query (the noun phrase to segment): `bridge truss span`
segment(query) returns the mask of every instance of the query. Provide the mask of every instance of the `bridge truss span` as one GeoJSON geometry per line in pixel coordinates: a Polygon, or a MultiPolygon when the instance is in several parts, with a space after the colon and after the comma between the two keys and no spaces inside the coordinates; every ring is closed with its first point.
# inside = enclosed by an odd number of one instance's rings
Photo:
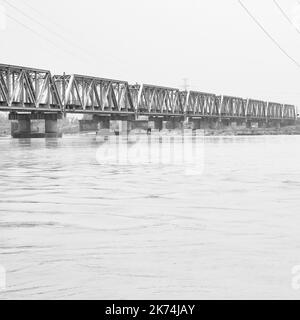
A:
{"type": "Polygon", "coordinates": [[[97,113],[134,113],[135,111],[134,105],[131,96],[128,82],[116,80],[92,77],[80,75],[54,75],[54,81],[58,91],[61,95],[64,109],[65,112],[71,112],[86,113],[90,112],[97,113]]]}
{"type": "Polygon", "coordinates": [[[272,121],[290,122],[297,119],[296,107],[292,105],[224,95],[219,96],[214,94],[195,91],[180,91],[180,89],[146,84],[130,84],[126,81],[115,80],[75,74],[67,75],[56,75],[52,76],[50,71],[32,68],[0,64],[0,111],[8,111],[12,113],[25,112],[36,114],[47,113],[81,113],[110,116],[111,115],[116,118],[126,116],[133,118],[139,115],[153,117],[163,117],[167,119],[174,117],[181,118],[210,118],[228,121],[233,120],[265,122],[272,121]]]}
{"type": "Polygon", "coordinates": [[[292,120],[297,118],[297,116],[295,106],[291,105],[286,105],[288,104],[284,105],[283,112],[283,119],[288,119],[292,120]]]}
{"type": "Polygon", "coordinates": [[[216,95],[213,94],[194,91],[190,91],[188,92],[182,92],[182,100],[185,106],[185,111],[188,117],[189,116],[200,116],[204,117],[207,116],[213,117],[217,117],[219,116],[219,112],[217,103],[217,99],[216,95]]]}
{"type": "Polygon", "coordinates": [[[136,91],[132,90],[133,94],[136,94],[138,91],[138,97],[133,99],[133,100],[137,102],[137,108],[136,106],[137,113],[149,115],[153,115],[158,114],[164,115],[183,116],[184,114],[184,107],[182,103],[180,94],[180,90],[175,88],[162,87],[151,85],[144,84],[140,86],[136,85],[136,91]],[[137,92],[137,88],[139,89],[137,92]]]}
{"type": "Polygon", "coordinates": [[[60,97],[50,72],[51,71],[22,67],[0,64],[0,109],[4,111],[6,110],[17,111],[28,111],[26,110],[35,111],[61,111],[62,105],[60,97]]]}
{"type": "Polygon", "coordinates": [[[254,119],[266,119],[268,110],[268,106],[267,102],[258,100],[250,99],[247,100],[246,113],[246,117],[254,119]]]}
{"type": "Polygon", "coordinates": [[[220,103],[219,108],[219,112],[221,117],[230,118],[245,118],[246,116],[246,110],[247,100],[239,97],[227,96],[221,96],[219,99],[220,103]]]}

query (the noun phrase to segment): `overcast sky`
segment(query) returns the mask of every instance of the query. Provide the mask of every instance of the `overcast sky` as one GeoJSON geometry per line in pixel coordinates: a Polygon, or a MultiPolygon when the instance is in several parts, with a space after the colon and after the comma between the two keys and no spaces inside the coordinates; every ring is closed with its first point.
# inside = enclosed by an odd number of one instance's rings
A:
{"type": "MultiPolygon", "coordinates": [[[[269,100],[300,105],[300,70],[273,44],[244,11],[237,0],[88,0],[81,1],[63,0],[40,1],[36,0],[0,0],[1,7],[0,14],[0,63],[14,64],[49,69],[54,73],[74,73],[139,82],[183,88],[183,78],[188,78],[191,89],[219,94],[225,94],[269,100]]],[[[300,33],[285,19],[272,0],[242,0],[247,7],[286,51],[300,63],[300,33]]],[[[300,6],[296,0],[277,0],[282,7],[300,30],[300,6]]]]}

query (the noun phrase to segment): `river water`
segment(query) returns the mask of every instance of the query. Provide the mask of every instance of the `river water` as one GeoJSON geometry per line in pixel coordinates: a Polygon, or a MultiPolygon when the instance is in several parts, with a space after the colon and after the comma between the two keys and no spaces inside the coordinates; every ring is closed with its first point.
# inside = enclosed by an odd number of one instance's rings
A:
{"type": "Polygon", "coordinates": [[[0,264],[6,271],[6,290],[0,289],[0,299],[227,299],[300,298],[300,291],[292,286],[293,277],[292,268],[300,264],[300,136],[224,137],[210,137],[181,141],[171,141],[173,156],[167,159],[170,145],[163,141],[129,143],[125,141],[101,143],[92,136],[75,135],[57,139],[18,140],[0,138],[0,264]],[[130,156],[122,157],[129,149],[134,151],[130,156]],[[186,157],[183,161],[180,157],[183,152],[186,157]]]}

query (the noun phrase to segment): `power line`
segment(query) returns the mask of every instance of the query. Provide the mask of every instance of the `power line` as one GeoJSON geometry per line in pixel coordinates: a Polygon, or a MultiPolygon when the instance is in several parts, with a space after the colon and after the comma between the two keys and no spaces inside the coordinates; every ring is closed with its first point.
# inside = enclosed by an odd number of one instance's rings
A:
{"type": "MultiPolygon", "coordinates": [[[[40,22],[36,19],[32,17],[17,7],[10,3],[6,0],[1,0],[9,6],[23,15],[37,24],[46,30],[62,40],[62,41],[70,43],[72,46],[77,48],[78,49],[82,50],[82,49],[67,38],[63,36],[59,33],[49,28],[45,25],[40,22]]],[[[73,52],[72,55],[74,54],[73,52]]]]}
{"type": "MultiPolygon", "coordinates": [[[[25,24],[21,22],[15,18],[11,16],[7,13],[6,14],[8,18],[9,18],[13,21],[25,28],[36,35],[44,40],[45,40],[51,44],[56,48],[58,48],[57,47],[56,43],[55,43],[49,39],[45,37],[41,34],[35,30],[29,27],[25,24]]],[[[69,55],[72,55],[73,57],[73,53],[67,50],[62,49],[69,55]]]]}
{"type": "MultiPolygon", "coordinates": [[[[62,41],[67,42],[74,48],[81,51],[81,52],[85,57],[85,62],[90,61],[87,59],[92,59],[96,61],[98,60],[98,56],[97,58],[86,49],[88,48],[83,48],[76,43],[70,40],[69,38],[65,37],[59,33],[54,30],[51,29],[46,25],[40,22],[40,21],[33,17],[29,15],[21,9],[10,3],[6,0],[2,0],[3,2],[9,6],[37,24],[46,30],[62,40],[62,41]]],[[[111,54],[110,53],[107,57],[112,61],[114,61],[118,60],[118,62],[122,64],[122,66],[127,64],[125,62],[120,60],[120,59],[113,58],[111,54]]],[[[32,7],[25,2],[25,3],[29,8],[33,8],[32,7]]],[[[74,53],[75,52],[69,52],[73,57],[74,53]]],[[[34,9],[35,12],[39,13],[38,10],[34,9]]]]}
{"type": "Polygon", "coordinates": [[[42,16],[45,18],[43,19],[47,19],[49,23],[51,23],[53,25],[62,29],[64,29],[69,32],[71,31],[69,30],[71,29],[67,28],[61,24],[60,24],[55,20],[50,17],[41,11],[40,11],[33,6],[29,5],[28,1],[24,1],[23,4],[23,5],[27,6],[30,10],[35,12],[37,15],[42,16]]]}
{"type": "MultiPolygon", "coordinates": [[[[300,30],[295,26],[293,22],[287,14],[276,0],[273,0],[274,3],[279,10],[285,18],[296,30],[298,34],[300,34],[300,30]]],[[[299,5],[299,2],[298,3],[299,5]]]]}
{"type": "Polygon", "coordinates": [[[299,68],[300,68],[300,63],[296,60],[290,55],[285,50],[276,40],[264,27],[255,17],[249,10],[242,2],[243,1],[239,0],[238,1],[241,6],[252,19],[259,27],[265,34],[277,47],[285,56],[289,59],[299,68]]]}

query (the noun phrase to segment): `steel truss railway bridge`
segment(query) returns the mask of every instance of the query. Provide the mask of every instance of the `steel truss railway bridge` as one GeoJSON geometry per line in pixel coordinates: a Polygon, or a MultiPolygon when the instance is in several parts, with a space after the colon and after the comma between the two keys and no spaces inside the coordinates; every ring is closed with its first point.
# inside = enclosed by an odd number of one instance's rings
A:
{"type": "Polygon", "coordinates": [[[16,132],[22,136],[31,134],[31,120],[45,119],[45,134],[56,135],[58,130],[57,120],[67,113],[75,113],[88,114],[92,115],[92,120],[84,122],[87,129],[108,128],[110,121],[120,121],[133,123],[142,117],[154,122],[155,129],[161,129],[166,121],[170,128],[176,128],[189,120],[194,129],[209,127],[215,128],[220,125],[229,125],[233,123],[248,125],[254,123],[263,126],[267,125],[273,126],[293,124],[297,118],[296,107],[292,105],[228,96],[223,96],[195,91],[180,91],[179,89],[143,84],[132,85],[124,81],[77,75],[51,75],[51,71],[11,65],[0,64],[0,111],[9,112],[9,119],[18,122],[16,132]]]}

